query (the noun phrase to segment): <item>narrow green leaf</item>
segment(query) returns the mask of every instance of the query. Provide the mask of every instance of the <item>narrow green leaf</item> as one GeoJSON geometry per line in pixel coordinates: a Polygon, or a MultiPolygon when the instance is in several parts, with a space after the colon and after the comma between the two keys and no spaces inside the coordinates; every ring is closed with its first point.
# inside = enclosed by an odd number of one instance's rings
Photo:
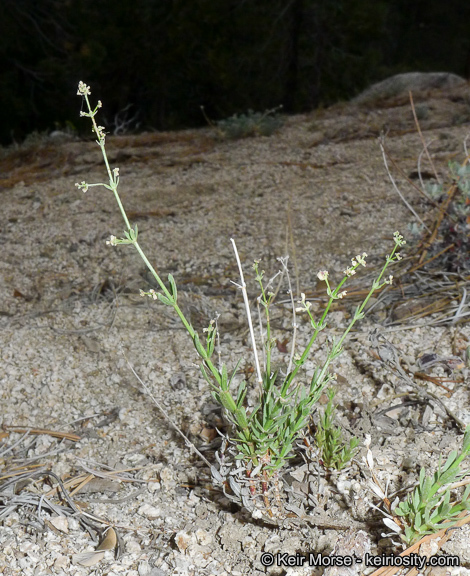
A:
{"type": "Polygon", "coordinates": [[[168,274],[168,279],[170,286],[172,296],[175,303],[177,302],[177,287],[174,278],[172,274],[168,274]]]}
{"type": "Polygon", "coordinates": [[[208,332],[206,340],[206,350],[207,356],[209,359],[212,355],[214,351],[215,345],[216,333],[215,329],[213,330],[208,332]]]}
{"type": "Polygon", "coordinates": [[[423,482],[421,481],[420,491],[421,501],[426,502],[431,495],[433,485],[433,481],[431,477],[426,477],[423,482]]]}
{"type": "Polygon", "coordinates": [[[209,384],[213,385],[212,381],[207,372],[203,364],[201,364],[200,367],[201,372],[204,378],[209,384]]]}
{"type": "MultiPolygon", "coordinates": [[[[235,414],[237,421],[238,424],[242,430],[244,430],[248,429],[248,422],[245,409],[244,407],[239,407],[241,408],[235,408],[235,414]]],[[[230,400],[235,406],[235,404],[232,397],[230,395],[230,400]]]]}
{"type": "Polygon", "coordinates": [[[416,536],[416,533],[412,527],[406,527],[405,530],[405,541],[409,544],[411,544],[416,536]]]}
{"type": "MultiPolygon", "coordinates": [[[[202,345],[200,341],[199,337],[197,333],[195,333],[193,340],[196,349],[198,353],[203,359],[207,359],[207,353],[205,349],[202,345]]],[[[160,297],[160,294],[157,295],[160,297]]]]}
{"type": "Polygon", "coordinates": [[[414,523],[413,525],[415,530],[419,530],[422,524],[422,518],[420,513],[418,512],[415,516],[414,523]]]}
{"type": "Polygon", "coordinates": [[[225,391],[220,393],[219,394],[220,398],[220,402],[224,408],[226,408],[230,413],[235,414],[237,411],[237,407],[229,391],[225,391]]]}
{"type": "Polygon", "coordinates": [[[173,306],[173,302],[168,298],[162,294],[161,293],[157,293],[157,296],[160,301],[165,305],[169,306],[173,306]]]}
{"type": "Polygon", "coordinates": [[[221,376],[221,381],[220,385],[222,390],[225,391],[229,389],[229,385],[228,378],[227,368],[225,364],[223,364],[221,368],[220,374],[221,376]]]}
{"type": "Polygon", "coordinates": [[[230,385],[238,370],[239,366],[241,362],[241,359],[239,359],[236,365],[234,370],[233,371],[231,377],[230,375],[229,385],[230,385]]]}
{"type": "Polygon", "coordinates": [[[470,493],[470,485],[469,483],[466,487],[462,497],[462,502],[464,502],[469,499],[470,493]]]}
{"type": "Polygon", "coordinates": [[[440,471],[443,476],[444,471],[445,472],[453,465],[458,456],[458,452],[454,449],[449,455],[446,461],[446,462],[440,471]]]}
{"type": "Polygon", "coordinates": [[[467,425],[464,435],[462,450],[463,453],[467,453],[470,452],[470,425],[467,425]]]}
{"type": "Polygon", "coordinates": [[[419,477],[419,483],[422,484],[425,478],[425,468],[423,467],[421,467],[419,477]]]}
{"type": "Polygon", "coordinates": [[[247,392],[247,386],[245,381],[242,381],[239,386],[237,394],[237,402],[236,402],[238,407],[241,407],[247,392]]]}

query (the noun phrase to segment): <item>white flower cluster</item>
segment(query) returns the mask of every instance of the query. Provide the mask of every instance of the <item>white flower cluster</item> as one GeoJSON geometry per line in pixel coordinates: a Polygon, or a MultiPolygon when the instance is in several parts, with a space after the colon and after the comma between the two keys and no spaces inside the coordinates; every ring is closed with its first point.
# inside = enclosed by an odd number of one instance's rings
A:
{"type": "Polygon", "coordinates": [[[84,82],[80,81],[78,87],[77,95],[89,96],[91,93],[90,87],[85,84],[84,82]]]}
{"type": "Polygon", "coordinates": [[[88,183],[87,183],[84,181],[80,182],[82,183],[75,183],[75,186],[80,189],[83,190],[84,193],[87,192],[87,191],[89,187],[88,183]]]}
{"type": "Polygon", "coordinates": [[[365,252],[364,251],[362,255],[357,255],[355,259],[351,259],[351,266],[344,270],[344,274],[348,277],[350,277],[356,273],[356,269],[359,265],[359,264],[365,267],[366,266],[366,262],[365,258],[367,257],[367,253],[365,252]]]}
{"type": "Polygon", "coordinates": [[[311,302],[306,301],[306,297],[304,293],[301,293],[301,301],[297,302],[302,305],[301,306],[301,307],[296,308],[296,312],[302,312],[307,311],[311,308],[312,304],[311,302]]]}
{"type": "Polygon", "coordinates": [[[401,247],[405,245],[406,243],[406,242],[401,234],[397,231],[393,233],[394,239],[394,240],[397,245],[401,247]]]}
{"type": "Polygon", "coordinates": [[[158,296],[155,290],[153,289],[151,289],[147,292],[146,292],[142,290],[139,291],[140,296],[142,297],[147,296],[155,300],[159,299],[158,298],[158,296]]]}

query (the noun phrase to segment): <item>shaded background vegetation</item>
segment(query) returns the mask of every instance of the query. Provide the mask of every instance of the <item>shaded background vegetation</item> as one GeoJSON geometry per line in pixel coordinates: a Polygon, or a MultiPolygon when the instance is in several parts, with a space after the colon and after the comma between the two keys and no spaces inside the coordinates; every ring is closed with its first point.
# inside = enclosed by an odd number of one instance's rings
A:
{"type": "Polygon", "coordinates": [[[0,0],[0,54],[2,70],[0,77],[0,143],[20,140],[33,131],[63,127],[68,123],[81,129],[77,113],[76,85],[80,79],[92,86],[93,96],[105,102],[104,114],[108,125],[113,124],[116,115],[134,117],[142,129],[171,129],[205,124],[199,106],[204,105],[209,116],[216,120],[252,109],[261,111],[283,103],[286,112],[300,112],[352,97],[367,85],[395,73],[411,70],[451,71],[468,77],[470,73],[470,3],[461,1],[350,0],[0,0]]]}

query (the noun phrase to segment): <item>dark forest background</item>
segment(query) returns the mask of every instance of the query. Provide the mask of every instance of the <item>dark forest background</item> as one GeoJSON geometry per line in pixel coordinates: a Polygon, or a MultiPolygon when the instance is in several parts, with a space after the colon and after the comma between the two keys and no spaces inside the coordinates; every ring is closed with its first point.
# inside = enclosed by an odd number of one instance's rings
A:
{"type": "Polygon", "coordinates": [[[77,83],[80,79],[92,86],[92,102],[101,99],[105,104],[103,112],[108,125],[114,123],[117,113],[120,119],[135,117],[141,129],[166,130],[205,124],[200,105],[214,121],[249,110],[262,111],[282,104],[287,113],[301,112],[352,97],[369,84],[399,72],[412,71],[449,71],[470,77],[470,2],[458,0],[276,0],[0,0],[0,144],[19,141],[31,132],[71,126],[82,130],[78,115],[77,83]]]}

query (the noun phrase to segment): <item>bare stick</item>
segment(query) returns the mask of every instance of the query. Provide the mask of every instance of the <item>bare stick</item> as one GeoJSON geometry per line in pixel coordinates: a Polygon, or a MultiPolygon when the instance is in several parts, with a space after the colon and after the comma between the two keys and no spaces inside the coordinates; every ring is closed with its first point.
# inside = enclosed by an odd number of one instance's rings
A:
{"type": "MultiPolygon", "coordinates": [[[[417,165],[418,174],[421,186],[422,192],[430,201],[430,199],[428,195],[425,191],[425,186],[421,172],[421,162],[423,154],[425,153],[427,149],[423,147],[423,149],[419,155],[417,165]]],[[[429,145],[435,140],[431,140],[428,145],[429,145]]]]}
{"type": "Polygon", "coordinates": [[[388,165],[385,151],[382,139],[379,139],[379,143],[382,153],[385,167],[387,171],[389,177],[395,190],[398,194],[403,202],[406,206],[412,213],[415,217],[430,234],[431,231],[404,197],[400,191],[389,169],[388,165]]]}
{"type": "Polygon", "coordinates": [[[415,122],[416,126],[429,162],[434,173],[435,177],[439,184],[441,183],[435,167],[429,152],[420,127],[419,122],[417,117],[413,100],[412,91],[409,92],[410,101],[415,122]]]}
{"type": "MultiPolygon", "coordinates": [[[[430,198],[429,195],[424,192],[423,189],[412,181],[403,170],[395,161],[391,156],[385,147],[385,143],[383,141],[384,149],[388,159],[393,167],[400,173],[413,188],[435,207],[439,209],[439,204],[430,198]]],[[[424,149],[423,152],[424,154],[424,149]]]]}
{"type": "Polygon", "coordinates": [[[184,440],[186,445],[202,459],[206,465],[210,468],[212,467],[210,463],[203,455],[172,420],[168,414],[154,396],[146,384],[142,380],[139,376],[134,369],[132,365],[124,353],[123,354],[129,367],[134,375],[142,386],[146,393],[150,398],[162,414],[167,421],[184,440]]]}

